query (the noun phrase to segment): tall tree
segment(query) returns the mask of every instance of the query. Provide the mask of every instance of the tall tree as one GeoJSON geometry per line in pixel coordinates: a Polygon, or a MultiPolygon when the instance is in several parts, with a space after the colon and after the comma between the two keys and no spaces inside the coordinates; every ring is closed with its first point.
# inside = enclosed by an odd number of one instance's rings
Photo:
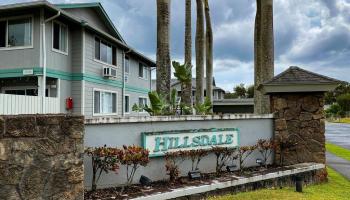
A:
{"type": "Polygon", "coordinates": [[[203,0],[196,0],[197,9],[196,32],[195,44],[196,54],[196,103],[203,103],[204,99],[204,90],[203,86],[204,74],[204,54],[205,42],[204,21],[204,15],[203,0]]]}
{"type": "Polygon", "coordinates": [[[209,4],[209,0],[205,0],[205,8],[206,28],[206,95],[209,99],[210,102],[212,102],[213,94],[213,47],[213,33],[212,29],[210,13],[209,4]]]}
{"type": "MultiPolygon", "coordinates": [[[[192,37],[191,8],[191,0],[186,0],[185,9],[185,46],[185,50],[184,48],[185,54],[185,59],[184,61],[187,67],[191,69],[190,72],[191,79],[192,77],[192,37]]],[[[192,105],[192,81],[185,83],[182,89],[182,101],[186,106],[191,107],[192,105]]]]}
{"type": "Polygon", "coordinates": [[[166,98],[169,102],[170,96],[170,82],[171,76],[170,43],[169,39],[170,37],[170,8],[171,0],[157,0],[157,57],[156,66],[157,64],[156,73],[156,86],[158,94],[166,95],[166,98]]]}
{"type": "Polygon", "coordinates": [[[254,58],[255,78],[254,76],[255,84],[254,102],[255,104],[254,109],[255,113],[261,114],[270,113],[270,104],[268,95],[263,95],[261,91],[258,90],[259,85],[268,80],[273,79],[274,71],[274,45],[273,22],[273,0],[256,0],[257,8],[255,21],[254,44],[254,58]]]}

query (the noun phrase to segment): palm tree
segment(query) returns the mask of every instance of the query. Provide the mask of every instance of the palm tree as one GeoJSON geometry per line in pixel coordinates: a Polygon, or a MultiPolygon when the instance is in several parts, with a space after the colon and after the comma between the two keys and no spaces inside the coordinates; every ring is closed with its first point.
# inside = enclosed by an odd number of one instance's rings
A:
{"type": "Polygon", "coordinates": [[[157,64],[156,73],[156,86],[158,94],[166,95],[166,98],[169,102],[171,72],[170,47],[170,40],[169,42],[170,34],[170,8],[171,0],[157,0],[157,51],[156,66],[157,64]]]}
{"type": "Polygon", "coordinates": [[[205,0],[205,8],[206,28],[206,95],[211,103],[212,102],[213,90],[213,86],[212,88],[213,82],[213,35],[211,21],[209,5],[209,0],[205,0]]]}
{"type": "Polygon", "coordinates": [[[263,94],[257,89],[259,85],[266,81],[271,79],[274,74],[274,45],[273,22],[273,0],[256,0],[257,6],[256,16],[255,21],[254,44],[254,52],[255,84],[254,101],[255,105],[254,107],[255,113],[261,114],[270,113],[270,107],[269,96],[263,94]]]}
{"type": "MultiPolygon", "coordinates": [[[[192,79],[192,61],[191,63],[192,57],[192,37],[191,18],[191,0],[186,0],[185,10],[185,61],[184,61],[187,67],[190,68],[190,76],[192,79]]],[[[187,83],[182,87],[182,101],[186,106],[191,107],[192,105],[192,81],[191,81],[187,83]]]]}
{"type": "Polygon", "coordinates": [[[203,4],[203,0],[196,0],[197,7],[197,11],[196,32],[195,44],[196,54],[196,103],[203,103],[204,97],[203,81],[204,77],[204,51],[205,45],[204,24],[204,17],[203,4]]]}

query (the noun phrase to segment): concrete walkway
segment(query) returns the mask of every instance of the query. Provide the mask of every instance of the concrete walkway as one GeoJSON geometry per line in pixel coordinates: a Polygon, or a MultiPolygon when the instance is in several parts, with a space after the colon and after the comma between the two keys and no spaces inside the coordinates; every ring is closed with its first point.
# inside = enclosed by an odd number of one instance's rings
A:
{"type": "Polygon", "coordinates": [[[336,156],[335,155],[328,152],[326,152],[326,164],[330,167],[334,169],[336,171],[341,174],[349,180],[350,180],[350,161],[346,160],[336,156]]]}

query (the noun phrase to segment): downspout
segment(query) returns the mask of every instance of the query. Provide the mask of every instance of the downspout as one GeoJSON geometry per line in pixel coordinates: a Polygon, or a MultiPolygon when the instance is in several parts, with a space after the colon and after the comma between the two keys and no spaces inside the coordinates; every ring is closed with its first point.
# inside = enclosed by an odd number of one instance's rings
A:
{"type": "Polygon", "coordinates": [[[46,72],[47,66],[46,49],[46,29],[45,24],[50,21],[60,16],[61,12],[62,11],[57,11],[59,12],[55,15],[43,21],[42,25],[43,29],[43,36],[42,40],[43,50],[43,71],[42,88],[42,112],[44,115],[45,111],[45,106],[46,88],[46,72]]]}
{"type": "MultiPolygon", "coordinates": [[[[122,115],[124,118],[125,114],[125,84],[126,86],[125,81],[125,55],[131,52],[131,50],[129,49],[125,52],[123,49],[122,64],[122,87],[123,85],[122,90],[122,115]]],[[[130,102],[130,99],[129,100],[130,102]]]]}

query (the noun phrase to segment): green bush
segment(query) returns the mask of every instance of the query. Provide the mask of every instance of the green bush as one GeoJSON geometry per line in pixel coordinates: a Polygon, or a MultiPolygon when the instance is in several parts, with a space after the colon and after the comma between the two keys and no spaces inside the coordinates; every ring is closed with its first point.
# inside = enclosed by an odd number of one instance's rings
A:
{"type": "Polygon", "coordinates": [[[337,97],[337,102],[341,108],[342,111],[345,112],[350,111],[350,93],[345,93],[347,94],[343,94],[337,97]]]}

